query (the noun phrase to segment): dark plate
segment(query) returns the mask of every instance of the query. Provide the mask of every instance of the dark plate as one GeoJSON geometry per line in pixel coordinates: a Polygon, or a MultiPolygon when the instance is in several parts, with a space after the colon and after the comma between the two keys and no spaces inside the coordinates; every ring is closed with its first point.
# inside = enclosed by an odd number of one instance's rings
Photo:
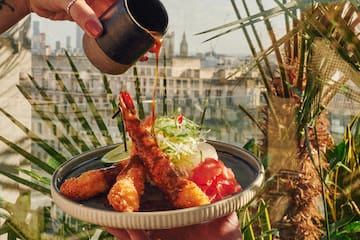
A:
{"type": "Polygon", "coordinates": [[[218,153],[219,157],[227,167],[231,168],[235,175],[237,180],[243,188],[242,192],[234,194],[214,203],[197,207],[182,209],[173,209],[164,201],[160,192],[155,188],[148,185],[141,203],[142,208],[139,212],[131,213],[123,213],[114,211],[107,203],[106,196],[101,196],[79,203],[68,199],[60,194],[59,189],[64,180],[70,177],[76,177],[86,171],[105,167],[106,165],[101,162],[101,157],[106,153],[116,147],[117,145],[108,146],[84,153],[71,159],[59,167],[55,172],[52,179],[51,192],[55,203],[65,212],[72,216],[91,223],[106,226],[131,229],[158,229],[171,228],[195,224],[224,216],[240,208],[246,204],[254,197],[261,187],[264,180],[264,170],[262,164],[250,153],[236,146],[216,141],[207,141],[215,147],[218,153]]]}

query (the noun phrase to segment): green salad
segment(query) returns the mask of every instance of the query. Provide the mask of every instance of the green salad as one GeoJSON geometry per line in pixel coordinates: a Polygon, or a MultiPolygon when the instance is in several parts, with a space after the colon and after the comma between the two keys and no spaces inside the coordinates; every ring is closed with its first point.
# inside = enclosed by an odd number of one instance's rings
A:
{"type": "MultiPolygon", "coordinates": [[[[170,116],[160,116],[156,118],[153,128],[156,140],[161,150],[168,155],[171,161],[180,172],[186,174],[199,164],[203,160],[207,157],[217,158],[217,154],[215,148],[205,142],[206,135],[210,130],[203,130],[201,126],[180,114],[175,114],[170,116]]],[[[129,158],[129,151],[124,152],[124,146],[122,145],[103,155],[102,162],[107,163],[116,163],[129,158]]],[[[127,142],[127,146],[131,147],[131,142],[127,142]]]]}

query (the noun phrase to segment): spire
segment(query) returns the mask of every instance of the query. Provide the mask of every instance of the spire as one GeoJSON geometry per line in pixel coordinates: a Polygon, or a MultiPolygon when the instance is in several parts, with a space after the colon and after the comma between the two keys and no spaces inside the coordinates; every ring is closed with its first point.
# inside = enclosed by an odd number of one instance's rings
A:
{"type": "Polygon", "coordinates": [[[182,38],[182,40],[180,44],[180,56],[183,57],[187,57],[188,55],[188,45],[186,39],[186,35],[184,31],[182,38]]]}

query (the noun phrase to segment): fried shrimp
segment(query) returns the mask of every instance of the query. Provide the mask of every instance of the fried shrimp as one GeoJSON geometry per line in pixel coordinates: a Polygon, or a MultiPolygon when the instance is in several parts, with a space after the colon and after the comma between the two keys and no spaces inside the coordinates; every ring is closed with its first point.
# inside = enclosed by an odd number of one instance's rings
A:
{"type": "Polygon", "coordinates": [[[117,176],[125,166],[125,161],[106,168],[92,170],[82,173],[78,178],[72,177],[68,179],[63,182],[60,188],[60,192],[65,196],[73,200],[78,201],[83,201],[103,193],[107,192],[115,182],[117,176]]]}
{"type": "Polygon", "coordinates": [[[138,211],[140,207],[140,200],[144,190],[145,174],[145,170],[143,165],[138,156],[134,155],[130,158],[129,164],[120,172],[116,178],[116,182],[111,188],[109,192],[107,197],[110,204],[115,210],[123,212],[131,212],[138,211]]]}
{"type": "Polygon", "coordinates": [[[149,177],[161,191],[163,191],[175,207],[184,208],[192,207],[210,203],[208,196],[193,182],[183,177],[178,176],[171,164],[169,157],[163,153],[157,144],[155,137],[147,130],[139,119],[132,99],[129,93],[125,92],[120,92],[119,99],[119,106],[121,110],[125,124],[126,129],[129,134],[136,149],[136,154],[139,156],[147,170],[149,177]]]}

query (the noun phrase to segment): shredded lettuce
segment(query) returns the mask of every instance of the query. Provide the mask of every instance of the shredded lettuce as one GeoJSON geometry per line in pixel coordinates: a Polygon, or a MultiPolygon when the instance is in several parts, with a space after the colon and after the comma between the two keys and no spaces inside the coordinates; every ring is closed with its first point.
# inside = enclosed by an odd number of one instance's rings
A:
{"type": "MultiPolygon", "coordinates": [[[[211,147],[204,147],[206,135],[210,130],[205,130],[199,125],[189,119],[178,113],[174,113],[173,115],[165,116],[158,116],[155,121],[154,126],[154,131],[157,142],[161,150],[168,155],[172,163],[176,166],[178,170],[185,174],[200,163],[206,156],[216,157],[216,150],[211,147]],[[198,146],[203,146],[202,149],[198,146]]],[[[124,151],[123,147],[119,146],[102,157],[102,162],[111,163],[119,162],[128,158],[130,153],[124,151]]]]}
{"type": "Polygon", "coordinates": [[[197,124],[189,119],[185,117],[180,114],[176,115],[171,116],[161,116],[156,119],[154,126],[154,130],[158,144],[162,151],[167,154],[173,163],[175,164],[179,163],[179,161],[191,163],[194,155],[199,154],[199,158],[201,158],[201,154],[198,148],[198,144],[205,142],[205,137],[208,132],[201,129],[200,125],[197,124]]]}

